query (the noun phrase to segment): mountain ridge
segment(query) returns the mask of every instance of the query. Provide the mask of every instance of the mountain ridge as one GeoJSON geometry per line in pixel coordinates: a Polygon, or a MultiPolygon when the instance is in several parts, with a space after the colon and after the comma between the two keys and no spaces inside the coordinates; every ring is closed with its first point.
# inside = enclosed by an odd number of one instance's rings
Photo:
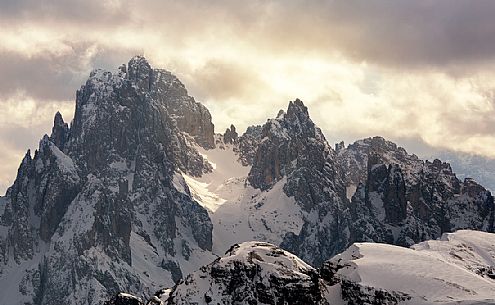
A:
{"type": "Polygon", "coordinates": [[[144,57],[138,55],[114,72],[94,70],[85,84],[77,91],[75,115],[70,127],[57,112],[51,134],[43,137],[33,158],[29,150],[21,163],[16,180],[0,203],[0,282],[11,288],[0,294],[0,303],[49,305],[64,302],[74,304],[98,304],[120,290],[150,296],[165,284],[171,286],[192,272],[220,256],[234,244],[255,240],[271,243],[295,254],[314,267],[323,266],[326,261],[358,241],[371,241],[410,246],[424,240],[439,238],[443,233],[466,228],[493,232],[494,207],[492,194],[472,180],[459,181],[448,164],[438,161],[426,162],[380,137],[361,140],[348,146],[331,147],[320,130],[311,119],[307,108],[300,99],[289,102],[288,108],[261,126],[251,126],[240,136],[233,124],[222,134],[216,134],[207,108],[189,96],[184,85],[168,71],[151,67],[144,57]]]}
{"type": "MultiPolygon", "coordinates": [[[[356,243],[340,254],[325,262],[321,268],[316,269],[305,263],[296,256],[272,244],[261,242],[246,242],[232,246],[224,255],[211,263],[202,267],[179,282],[175,286],[157,291],[146,304],[183,305],[232,304],[304,304],[308,305],[355,304],[371,305],[376,304],[392,305],[407,304],[465,304],[492,304],[495,300],[492,295],[495,290],[495,275],[493,267],[495,234],[466,230],[462,230],[454,233],[445,233],[439,240],[425,241],[408,248],[376,243],[356,243]]],[[[126,294],[119,294],[104,304],[109,305],[125,304],[143,305],[142,299],[126,294]]]]}

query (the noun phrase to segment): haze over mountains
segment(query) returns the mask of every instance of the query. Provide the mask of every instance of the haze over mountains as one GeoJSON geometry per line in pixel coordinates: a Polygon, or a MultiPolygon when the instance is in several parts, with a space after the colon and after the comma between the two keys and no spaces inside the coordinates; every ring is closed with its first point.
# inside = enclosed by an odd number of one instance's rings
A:
{"type": "Polygon", "coordinates": [[[75,115],[70,127],[57,112],[51,135],[44,135],[35,153],[28,151],[19,168],[15,182],[0,200],[0,287],[7,287],[0,294],[0,304],[100,304],[121,290],[149,298],[157,291],[162,291],[155,302],[170,304],[208,304],[220,299],[226,304],[255,302],[273,304],[283,300],[299,304],[317,304],[385,300],[391,304],[417,301],[445,303],[459,301],[471,304],[488,299],[494,288],[492,234],[465,230],[448,236],[444,234],[461,229],[494,232],[495,200],[487,189],[472,179],[459,179],[449,164],[439,160],[425,161],[381,137],[363,139],[349,145],[330,145],[301,100],[297,99],[261,126],[251,126],[242,134],[232,125],[223,133],[215,133],[209,110],[189,95],[183,83],[174,75],[164,69],[153,69],[144,57],[136,56],[113,72],[95,69],[76,95],[75,115]],[[390,283],[410,280],[409,268],[421,270],[431,268],[465,268],[464,278],[434,277],[443,290],[437,295],[419,283],[416,289],[402,290],[390,283]],[[404,262],[426,260],[428,264],[414,267],[399,265],[398,271],[382,282],[369,279],[367,271],[385,266],[378,258],[384,255],[391,258],[408,257],[404,262]],[[472,239],[484,241],[480,248],[465,245],[472,239]],[[262,295],[266,287],[274,288],[273,294],[262,295]],[[420,243],[442,237],[445,242],[420,243]],[[385,243],[390,245],[359,244],[355,242],[385,243]],[[436,266],[434,257],[445,256],[436,266]],[[475,259],[465,265],[466,255],[475,259]],[[174,287],[165,293],[162,287],[174,287]]]}

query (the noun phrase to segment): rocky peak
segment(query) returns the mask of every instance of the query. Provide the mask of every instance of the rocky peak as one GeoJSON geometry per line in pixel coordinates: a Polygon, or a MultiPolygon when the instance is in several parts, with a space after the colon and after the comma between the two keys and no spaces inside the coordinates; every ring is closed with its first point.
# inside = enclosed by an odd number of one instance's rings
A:
{"type": "Polygon", "coordinates": [[[292,101],[289,102],[287,113],[286,113],[288,117],[295,117],[304,118],[306,121],[309,117],[308,109],[307,108],[301,100],[297,98],[296,100],[292,101]]]}
{"type": "MultiPolygon", "coordinates": [[[[314,137],[316,132],[319,132],[310,118],[309,114],[308,109],[301,100],[297,99],[294,101],[290,101],[288,107],[287,112],[282,116],[286,124],[290,127],[291,131],[296,133],[314,137]]],[[[324,136],[321,133],[320,137],[324,136]]]]}
{"type": "Polygon", "coordinates": [[[335,144],[335,150],[337,153],[344,149],[345,149],[345,145],[344,141],[342,141],[340,142],[335,144]]]}
{"type": "Polygon", "coordinates": [[[251,185],[262,190],[270,190],[278,183],[284,179],[283,191],[287,196],[292,197],[305,215],[312,215],[303,218],[304,225],[298,235],[290,232],[285,235],[280,247],[295,253],[312,264],[318,265],[347,245],[346,211],[345,206],[345,189],[338,173],[335,162],[335,152],[328,144],[319,128],[313,123],[305,106],[299,99],[290,103],[286,113],[268,121],[263,127],[262,136],[248,179],[251,185]]]}
{"type": "Polygon", "coordinates": [[[283,177],[293,171],[297,165],[315,167],[322,170],[328,156],[333,151],[328,145],[321,131],[312,121],[309,116],[308,111],[301,100],[297,99],[290,102],[286,113],[280,112],[277,118],[268,120],[262,128],[262,139],[257,151],[248,179],[253,186],[264,190],[269,188],[283,177]]]}
{"type": "Polygon", "coordinates": [[[32,160],[31,154],[31,150],[29,149],[28,149],[21,162],[21,168],[24,165],[29,164],[32,160]]]}
{"type": "Polygon", "coordinates": [[[336,160],[340,168],[340,172],[344,181],[347,186],[356,186],[360,183],[365,183],[369,171],[367,167],[371,164],[389,164],[394,163],[407,165],[409,167],[418,167],[423,163],[416,155],[408,154],[405,149],[396,145],[396,144],[381,137],[376,136],[359,140],[351,144],[347,147],[338,146],[336,160]],[[376,159],[368,162],[370,156],[376,159]]]}
{"type": "Polygon", "coordinates": [[[127,69],[127,75],[130,80],[136,83],[139,88],[143,90],[150,90],[152,81],[153,74],[153,70],[151,66],[144,56],[135,56],[129,61],[127,69]]]}
{"type": "Polygon", "coordinates": [[[204,139],[209,139],[209,132],[213,133],[213,126],[207,109],[188,96],[183,84],[168,72],[152,68],[143,56],[137,56],[130,60],[125,75],[123,67],[117,74],[101,70],[94,70],[86,84],[77,92],[74,123],[71,129],[70,153],[78,159],[83,159],[84,166],[80,168],[89,170],[106,167],[118,159],[135,160],[142,150],[161,156],[164,162],[168,162],[171,170],[175,167],[196,176],[210,169],[208,165],[192,146],[195,138],[200,146],[204,139]],[[206,131],[199,126],[211,124],[211,130],[206,131]]]}
{"type": "Polygon", "coordinates": [[[233,149],[236,149],[239,155],[239,159],[244,166],[252,166],[255,158],[257,150],[262,138],[262,126],[258,125],[254,125],[248,127],[244,134],[241,135],[238,139],[238,146],[233,149]]]}
{"type": "Polygon", "coordinates": [[[230,127],[231,128],[227,128],[223,136],[224,143],[227,144],[233,144],[237,143],[238,139],[238,134],[234,125],[232,123],[230,127]]]}
{"type": "Polygon", "coordinates": [[[116,73],[95,69],[76,95],[76,107],[73,124],[69,127],[58,112],[55,116],[51,137],[44,136],[33,159],[28,151],[21,165],[17,178],[9,191],[0,226],[0,282],[10,275],[3,266],[25,263],[30,268],[22,272],[22,282],[12,284],[19,287],[22,303],[49,305],[64,303],[99,305],[107,293],[114,293],[121,289],[136,291],[145,284],[151,288],[164,280],[173,283],[174,275],[200,265],[200,261],[212,257],[212,224],[207,211],[194,200],[187,189],[177,187],[174,180],[183,172],[196,177],[211,169],[195,147],[214,130],[207,109],[189,96],[183,85],[167,72],[152,69],[143,57],[134,57],[125,70],[122,66],[116,73]],[[163,267],[162,273],[156,272],[157,265],[163,267]],[[137,256],[141,268],[135,268],[137,256]],[[207,131],[200,126],[212,126],[207,131]],[[81,300],[82,295],[91,297],[81,300]]]}
{"type": "Polygon", "coordinates": [[[405,150],[382,138],[376,137],[358,141],[337,155],[344,174],[348,174],[346,183],[357,185],[357,190],[352,198],[350,209],[352,217],[352,224],[360,224],[351,228],[352,241],[368,241],[383,242],[406,246],[427,239],[437,239],[442,233],[467,228],[492,232],[495,209],[493,198],[486,189],[476,184],[467,187],[466,181],[460,181],[452,171],[450,165],[437,159],[432,162],[420,160],[417,156],[408,154],[405,150]]]}
{"type": "Polygon", "coordinates": [[[69,127],[67,123],[65,123],[60,112],[57,111],[54,118],[54,123],[51,134],[50,139],[60,150],[63,150],[69,136],[69,127]]]}

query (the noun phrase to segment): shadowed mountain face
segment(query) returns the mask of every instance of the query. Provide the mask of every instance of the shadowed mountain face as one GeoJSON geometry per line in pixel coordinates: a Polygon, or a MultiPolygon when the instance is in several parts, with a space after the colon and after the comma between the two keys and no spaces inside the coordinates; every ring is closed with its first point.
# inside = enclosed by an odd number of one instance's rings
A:
{"type": "Polygon", "coordinates": [[[490,158],[478,155],[456,152],[447,151],[445,152],[434,153],[433,158],[437,158],[448,162],[459,177],[468,177],[474,179],[492,192],[495,190],[495,158],[490,158]]]}
{"type": "MultiPolygon", "coordinates": [[[[186,193],[180,192],[173,185],[174,171],[181,171],[196,176],[212,169],[192,146],[193,141],[210,148],[213,138],[213,127],[208,111],[189,96],[181,83],[167,71],[152,69],[143,57],[136,57],[114,74],[96,69],[77,93],[75,117],[70,129],[64,122],[60,114],[56,114],[52,135],[41,140],[39,149],[32,158],[29,151],[21,165],[14,185],[8,190],[5,208],[2,218],[1,256],[3,276],[7,281],[12,273],[24,268],[24,274],[13,291],[22,290],[14,299],[39,304],[98,304],[109,292],[124,289],[131,291],[167,282],[182,270],[180,266],[191,259],[193,265],[210,261],[212,244],[212,225],[206,211],[186,193]],[[144,256],[148,257],[149,261],[141,262],[144,256]],[[151,273],[150,268],[157,268],[157,272],[151,273]]],[[[5,305],[11,299],[6,290],[2,295],[5,305]]]]}
{"type": "Polygon", "coordinates": [[[327,259],[344,250],[354,242],[363,241],[382,242],[404,246],[409,246],[422,240],[438,238],[444,233],[466,228],[494,232],[494,205],[491,193],[471,179],[459,180],[452,171],[450,165],[437,160],[432,162],[420,160],[417,156],[408,154],[404,149],[380,137],[370,138],[358,141],[346,147],[338,146],[336,150],[329,146],[320,130],[311,120],[307,109],[300,100],[290,103],[287,112],[280,112],[277,118],[269,120],[263,127],[262,136],[248,179],[251,185],[262,190],[268,190],[284,177],[286,181],[282,190],[300,206],[303,224],[299,233],[289,232],[283,238],[281,245],[315,266],[319,266],[327,259]]]}
{"type": "MultiPolygon", "coordinates": [[[[137,56],[114,72],[95,70],[77,93],[74,119],[69,128],[59,112],[55,115],[52,135],[44,135],[34,156],[28,151],[20,166],[16,180],[0,203],[0,288],[0,304],[99,304],[110,295],[123,291],[149,296],[162,287],[212,277],[220,292],[227,289],[226,304],[244,301],[269,300],[273,295],[263,295],[263,287],[272,287],[274,299],[299,305],[310,299],[313,304],[327,304],[318,273],[315,269],[356,242],[367,241],[409,246],[423,240],[438,238],[444,233],[464,228],[494,232],[494,203],[491,193],[471,179],[459,180],[449,165],[438,160],[426,162],[380,137],[361,140],[346,147],[339,145],[334,150],[310,117],[309,111],[300,100],[290,102],[288,108],[261,126],[251,126],[241,136],[233,125],[222,135],[216,134],[208,110],[189,96],[183,84],[168,71],[152,68],[144,58],[137,56]],[[231,244],[259,240],[250,246],[263,248],[263,254],[231,248],[229,254],[236,257],[247,255],[248,267],[224,258],[207,266],[231,244]],[[278,246],[297,255],[313,267],[290,255],[290,260],[299,264],[266,270],[268,264],[253,263],[282,255],[284,263],[287,255],[278,246]],[[234,283],[225,276],[236,276],[256,284],[234,283]],[[204,265],[201,274],[187,275],[204,265]],[[287,284],[300,290],[293,293],[286,289],[287,284]],[[267,271],[269,283],[261,275],[267,271]]],[[[193,304],[189,291],[210,303],[214,297],[204,293],[202,283],[196,292],[180,285],[170,296],[169,304],[193,304]]],[[[117,302],[138,302],[131,296],[125,296],[117,302]]],[[[392,293],[383,297],[403,298],[392,293]]]]}

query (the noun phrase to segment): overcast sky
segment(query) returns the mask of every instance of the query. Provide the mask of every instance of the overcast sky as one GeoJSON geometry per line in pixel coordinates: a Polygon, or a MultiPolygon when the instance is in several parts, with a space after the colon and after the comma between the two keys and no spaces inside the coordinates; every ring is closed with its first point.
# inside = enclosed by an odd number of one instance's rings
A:
{"type": "Polygon", "coordinates": [[[191,94],[210,109],[218,133],[234,122],[240,130],[272,117],[291,100],[299,97],[306,103],[312,116],[331,142],[343,139],[347,141],[379,134],[413,150],[448,149],[495,157],[495,0],[418,0],[264,1],[192,0],[174,1],[64,0],[50,1],[28,0],[0,0],[0,168],[0,194],[13,182],[19,162],[28,148],[35,149],[43,133],[49,133],[55,112],[59,109],[67,121],[73,117],[75,93],[93,68],[115,69],[134,55],[144,54],[153,66],[170,70],[183,81],[191,94]]]}

